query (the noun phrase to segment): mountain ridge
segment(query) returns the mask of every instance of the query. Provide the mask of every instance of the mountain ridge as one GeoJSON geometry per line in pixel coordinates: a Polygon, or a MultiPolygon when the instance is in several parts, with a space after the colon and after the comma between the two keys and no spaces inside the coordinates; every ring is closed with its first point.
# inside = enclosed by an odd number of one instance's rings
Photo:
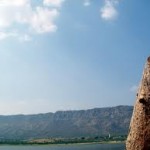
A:
{"type": "Polygon", "coordinates": [[[0,138],[3,139],[23,139],[40,138],[63,137],[70,137],[89,136],[106,135],[110,133],[111,134],[119,134],[123,135],[127,134],[128,130],[128,128],[132,113],[133,109],[133,106],[127,106],[119,105],[121,106],[110,107],[96,108],[84,110],[73,110],[61,111],[57,111],[54,113],[49,112],[49,113],[32,114],[28,115],[21,114],[15,115],[0,115],[0,138]]]}
{"type": "Polygon", "coordinates": [[[58,110],[54,112],[48,111],[50,112],[36,113],[28,113],[30,114],[26,113],[28,114],[24,113],[10,114],[5,114],[7,115],[3,114],[0,114],[0,118],[2,116],[6,117],[9,116],[7,117],[12,116],[27,116],[36,115],[49,114],[49,113],[54,114],[58,112],[70,112],[74,111],[72,112],[81,111],[87,111],[95,109],[104,109],[109,108],[120,107],[124,106],[122,107],[134,107],[131,105],[118,105],[116,106],[112,106],[100,107],[96,107],[85,109],[76,109],[62,110],[58,110]]]}

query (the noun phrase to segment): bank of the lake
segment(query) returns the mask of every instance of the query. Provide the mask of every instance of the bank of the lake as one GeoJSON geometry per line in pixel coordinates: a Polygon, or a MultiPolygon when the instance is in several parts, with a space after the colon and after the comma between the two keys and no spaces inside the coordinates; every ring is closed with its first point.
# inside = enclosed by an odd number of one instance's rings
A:
{"type": "Polygon", "coordinates": [[[51,138],[35,139],[20,140],[16,139],[1,139],[0,141],[0,145],[7,145],[5,144],[12,145],[49,145],[66,144],[112,144],[125,143],[126,137],[127,136],[111,136],[113,137],[105,136],[98,136],[94,137],[82,137],[66,138],[51,138]]]}

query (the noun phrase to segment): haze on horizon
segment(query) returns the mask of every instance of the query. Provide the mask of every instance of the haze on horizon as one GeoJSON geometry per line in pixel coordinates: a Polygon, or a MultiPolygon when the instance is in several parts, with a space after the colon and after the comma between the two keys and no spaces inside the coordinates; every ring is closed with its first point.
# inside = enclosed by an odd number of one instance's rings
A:
{"type": "Polygon", "coordinates": [[[50,112],[54,112],[58,110],[71,110],[88,109],[98,107],[104,107],[122,105],[133,105],[135,100],[136,91],[139,84],[146,59],[150,54],[150,28],[150,1],[122,0],[57,0],[0,0],[0,114],[4,115],[11,114],[28,114],[50,112]]]}

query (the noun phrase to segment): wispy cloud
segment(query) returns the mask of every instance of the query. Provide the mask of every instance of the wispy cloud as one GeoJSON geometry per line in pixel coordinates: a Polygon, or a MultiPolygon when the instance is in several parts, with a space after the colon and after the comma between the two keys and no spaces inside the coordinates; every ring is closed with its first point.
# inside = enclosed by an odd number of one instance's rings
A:
{"type": "Polygon", "coordinates": [[[12,100],[10,99],[1,99],[0,104],[1,102],[0,109],[0,114],[10,115],[11,114],[33,114],[38,113],[42,111],[44,113],[49,110],[51,105],[49,101],[46,99],[23,99],[19,100],[17,99],[13,99],[13,103],[11,102],[12,100]],[[36,108],[37,109],[33,109],[33,104],[36,108]]]}
{"type": "MultiPolygon", "coordinates": [[[[0,40],[5,39],[8,37],[12,36],[16,37],[16,35],[12,34],[12,31],[9,30],[13,29],[11,30],[17,30],[19,29],[15,27],[18,26],[23,26],[22,30],[26,30],[24,31],[17,31],[18,33],[21,32],[28,32],[36,34],[40,34],[50,32],[55,32],[57,29],[57,25],[55,24],[55,20],[59,15],[60,8],[64,0],[43,0],[43,5],[41,6],[37,6],[33,7],[31,4],[31,0],[0,0],[0,32],[1,30],[0,36],[0,40]]],[[[28,38],[26,36],[26,42],[28,38]]]]}
{"type": "Polygon", "coordinates": [[[104,5],[100,10],[100,12],[101,18],[107,21],[115,20],[116,19],[118,15],[118,11],[117,11],[116,7],[119,2],[119,0],[105,0],[104,5]]]}
{"type": "Polygon", "coordinates": [[[136,93],[138,89],[138,86],[137,85],[133,85],[130,89],[130,91],[136,93]]]}
{"type": "Polygon", "coordinates": [[[32,40],[32,37],[30,35],[26,34],[22,35],[21,35],[18,37],[19,41],[24,42],[28,42],[32,40]]]}
{"type": "Polygon", "coordinates": [[[91,1],[89,0],[84,0],[84,1],[83,5],[86,6],[90,6],[91,5],[91,1]]]}
{"type": "Polygon", "coordinates": [[[66,0],[44,0],[43,3],[44,5],[49,6],[57,7],[61,7],[62,3],[66,0]]]}
{"type": "Polygon", "coordinates": [[[3,40],[7,38],[13,37],[17,37],[18,36],[17,33],[13,32],[0,32],[0,40],[3,40]]]}

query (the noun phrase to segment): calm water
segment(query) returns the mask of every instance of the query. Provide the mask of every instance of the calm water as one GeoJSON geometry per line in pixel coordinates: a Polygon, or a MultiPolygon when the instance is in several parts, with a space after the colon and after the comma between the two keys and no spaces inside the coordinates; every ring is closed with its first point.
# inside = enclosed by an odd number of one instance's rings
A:
{"type": "Polygon", "coordinates": [[[90,145],[63,145],[47,146],[49,145],[45,146],[0,146],[0,150],[125,150],[125,145],[123,144],[92,144],[94,145],[90,144],[92,145],[88,144],[90,145]]]}

